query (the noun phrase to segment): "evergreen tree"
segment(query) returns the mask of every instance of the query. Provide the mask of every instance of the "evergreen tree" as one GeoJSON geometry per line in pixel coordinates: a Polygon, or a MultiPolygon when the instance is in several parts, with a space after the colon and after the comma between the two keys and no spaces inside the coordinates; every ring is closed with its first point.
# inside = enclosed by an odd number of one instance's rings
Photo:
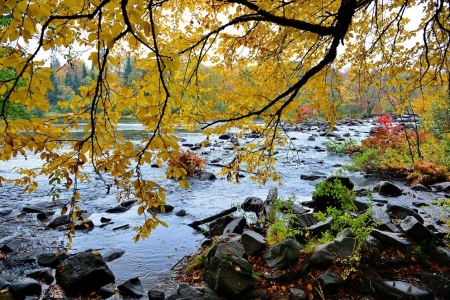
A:
{"type": "Polygon", "coordinates": [[[85,79],[88,75],[88,72],[85,64],[83,61],[82,68],[82,76],[81,80],[85,79]]]}
{"type": "Polygon", "coordinates": [[[124,81],[124,85],[127,86],[131,86],[132,84],[131,80],[130,75],[133,71],[133,67],[134,68],[132,63],[131,56],[127,56],[126,63],[125,61],[124,76],[123,74],[124,81]]]}
{"type": "Polygon", "coordinates": [[[65,85],[68,86],[72,87],[73,85],[73,76],[71,72],[69,70],[66,74],[65,81],[65,85]]]}

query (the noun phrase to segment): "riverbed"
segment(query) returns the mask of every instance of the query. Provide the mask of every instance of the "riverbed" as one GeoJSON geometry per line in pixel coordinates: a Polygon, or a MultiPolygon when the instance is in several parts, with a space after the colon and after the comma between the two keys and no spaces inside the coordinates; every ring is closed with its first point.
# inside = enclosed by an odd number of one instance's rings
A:
{"type": "MultiPolygon", "coordinates": [[[[327,153],[324,149],[323,142],[329,138],[318,136],[318,127],[312,126],[306,131],[290,131],[286,133],[292,140],[286,147],[277,149],[277,170],[281,175],[283,186],[271,182],[262,187],[249,179],[249,175],[244,173],[239,184],[228,182],[225,178],[218,176],[216,180],[210,181],[189,180],[190,187],[186,190],[179,187],[178,182],[165,177],[164,168],[152,168],[148,166],[142,169],[143,175],[156,181],[167,189],[167,204],[174,206],[174,212],[159,215],[164,222],[168,223],[168,228],[160,226],[153,230],[149,238],[135,243],[132,239],[134,232],[131,228],[143,224],[143,219],[136,214],[136,205],[124,213],[119,214],[105,213],[107,209],[117,205],[113,189],[108,195],[105,183],[96,177],[91,168],[86,167],[84,171],[90,174],[94,180],[90,184],[80,183],[79,190],[82,199],[80,205],[95,225],[94,229],[77,231],[73,241],[73,248],[68,253],[74,253],[90,249],[98,251],[103,254],[112,249],[121,249],[125,251],[124,255],[108,264],[116,278],[116,284],[138,275],[145,290],[157,288],[168,292],[174,289],[172,268],[186,255],[194,252],[205,237],[187,225],[192,222],[215,214],[234,205],[238,206],[249,196],[259,197],[264,200],[271,186],[277,186],[281,198],[295,197],[299,202],[310,200],[314,187],[321,180],[309,181],[301,180],[300,175],[320,172],[324,175],[331,175],[351,160],[346,156],[327,153]],[[111,219],[115,223],[104,227],[100,227],[102,217],[111,219]],[[186,216],[180,217],[175,213],[183,208],[187,212],[186,216]],[[113,230],[128,224],[125,229],[113,230]],[[317,134],[313,142],[310,137],[317,134]]],[[[35,214],[24,214],[21,209],[26,205],[50,201],[48,178],[40,178],[37,192],[32,194],[22,194],[20,187],[6,186],[0,188],[0,209],[13,209],[9,214],[0,217],[0,239],[13,235],[23,241],[20,253],[10,253],[9,261],[21,263],[0,263],[0,276],[5,280],[12,281],[31,268],[38,267],[32,262],[21,262],[24,256],[32,257],[44,252],[55,251],[64,243],[64,232],[45,228],[48,220],[38,221],[35,214]]],[[[17,167],[24,166],[36,168],[41,164],[37,155],[28,155],[26,161],[22,156],[0,164],[0,175],[7,178],[17,178],[17,167]]],[[[229,142],[225,141],[222,146],[213,146],[197,150],[198,154],[208,162],[215,161],[225,162],[230,160],[229,142]]],[[[336,126],[336,134],[349,136],[348,138],[360,139],[367,135],[372,124],[367,123],[355,126],[336,126]]],[[[118,126],[130,141],[137,142],[145,133],[140,124],[128,123],[118,126]]],[[[186,144],[201,143],[205,138],[201,132],[189,132],[181,131],[176,134],[186,144]]],[[[360,174],[350,174],[357,188],[371,185],[371,181],[360,174]]],[[[205,170],[217,174],[221,168],[209,164],[205,170]]],[[[60,200],[64,203],[69,197],[69,192],[62,192],[60,200]]],[[[212,136],[210,140],[212,145],[220,141],[217,136],[212,136]]],[[[54,207],[55,216],[59,215],[59,207],[54,207]]]]}

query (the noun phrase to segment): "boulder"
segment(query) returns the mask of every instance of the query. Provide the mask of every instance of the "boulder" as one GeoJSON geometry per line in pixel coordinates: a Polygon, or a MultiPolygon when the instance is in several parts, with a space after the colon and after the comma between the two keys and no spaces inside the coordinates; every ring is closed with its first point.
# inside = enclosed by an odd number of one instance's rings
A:
{"type": "Polygon", "coordinates": [[[425,240],[432,240],[439,241],[439,238],[430,231],[420,222],[416,218],[412,216],[407,216],[400,224],[400,228],[410,237],[417,242],[422,242],[425,240]]]}
{"type": "Polygon", "coordinates": [[[223,133],[225,134],[221,134],[218,138],[222,140],[227,140],[232,138],[233,136],[234,138],[234,134],[232,133],[223,133]]]}
{"type": "Polygon", "coordinates": [[[270,220],[271,214],[271,213],[274,208],[273,206],[278,197],[278,189],[275,187],[271,187],[265,201],[264,200],[262,212],[261,210],[259,218],[263,221],[265,221],[270,220]]]}
{"type": "Polygon", "coordinates": [[[47,211],[48,207],[47,203],[38,203],[40,204],[35,204],[24,206],[22,209],[23,212],[28,213],[44,213],[47,211]]]}
{"type": "Polygon", "coordinates": [[[119,258],[124,255],[125,251],[121,249],[111,249],[103,255],[103,258],[105,262],[110,262],[118,258],[119,258]]]}
{"type": "Polygon", "coordinates": [[[136,199],[131,199],[133,200],[128,200],[124,201],[120,204],[121,206],[129,208],[130,207],[135,204],[138,200],[136,199]]]}
{"type": "Polygon", "coordinates": [[[108,209],[104,212],[109,213],[123,213],[128,211],[130,209],[124,206],[118,205],[118,206],[108,209]]]}
{"type": "Polygon", "coordinates": [[[242,244],[247,255],[254,255],[259,253],[266,247],[267,243],[263,236],[253,231],[248,230],[244,232],[241,237],[241,244],[242,244]]]}
{"type": "MultiPolygon", "coordinates": [[[[164,292],[163,292],[159,290],[149,290],[148,293],[148,299],[151,300],[165,300],[165,296],[164,292]]],[[[212,290],[211,291],[212,293],[212,290]]]]}
{"type": "Polygon", "coordinates": [[[397,247],[401,249],[404,249],[412,245],[412,243],[404,238],[405,237],[402,237],[401,233],[395,233],[385,232],[377,229],[373,229],[370,235],[381,241],[390,245],[397,247]]]}
{"type": "Polygon", "coordinates": [[[220,300],[216,293],[211,289],[207,287],[194,287],[184,283],[179,285],[179,286],[176,292],[165,299],[168,300],[181,300],[179,299],[188,300],[220,300]]]}
{"type": "Polygon", "coordinates": [[[422,192],[427,192],[431,191],[431,189],[419,183],[420,184],[417,184],[411,187],[412,190],[422,192]]]}
{"type": "Polygon", "coordinates": [[[378,223],[378,229],[385,231],[386,230],[393,232],[400,232],[399,228],[393,224],[392,223],[391,218],[386,211],[382,208],[375,206],[371,208],[371,217],[374,222],[378,223]]]}
{"type": "Polygon", "coordinates": [[[49,268],[44,268],[40,269],[32,270],[30,272],[25,275],[28,277],[37,280],[41,280],[45,282],[47,285],[51,284],[54,280],[54,278],[52,272],[49,268]]]}
{"type": "Polygon", "coordinates": [[[186,211],[183,209],[180,210],[175,213],[176,217],[177,216],[181,217],[186,216],[186,211]]]}
{"type": "Polygon", "coordinates": [[[95,290],[109,283],[114,283],[115,279],[114,275],[106,264],[101,255],[96,255],[90,252],[81,252],[65,260],[57,267],[55,277],[57,282],[65,291],[78,291],[76,292],[95,290]]]}
{"type": "Polygon", "coordinates": [[[317,218],[311,213],[307,214],[295,215],[295,219],[293,220],[293,224],[295,227],[308,228],[312,226],[318,222],[317,218]]]}
{"type": "Polygon", "coordinates": [[[222,217],[221,217],[213,221],[209,224],[209,235],[211,236],[222,235],[223,232],[226,227],[234,218],[229,215],[227,215],[222,217]]]}
{"type": "Polygon", "coordinates": [[[316,224],[310,226],[309,228],[309,232],[310,232],[312,236],[319,237],[321,237],[324,232],[331,229],[331,226],[333,222],[332,217],[327,217],[325,221],[321,221],[316,223],[316,224]]]}
{"type": "Polygon", "coordinates": [[[389,213],[392,217],[400,219],[404,219],[408,216],[412,216],[422,223],[424,223],[424,221],[422,217],[414,210],[407,207],[397,205],[389,204],[387,206],[387,213],[389,213]]]}
{"type": "Polygon", "coordinates": [[[224,229],[222,234],[225,235],[230,233],[234,233],[241,234],[246,226],[247,225],[246,220],[247,219],[243,216],[239,216],[241,217],[234,218],[231,222],[230,221],[224,229]]]}
{"type": "Polygon", "coordinates": [[[22,242],[20,239],[14,238],[12,240],[8,241],[2,245],[0,245],[0,251],[1,251],[7,254],[15,251],[21,248],[22,242]]]}
{"type": "Polygon", "coordinates": [[[400,196],[402,194],[402,190],[394,184],[388,181],[381,181],[373,187],[373,192],[376,192],[380,194],[380,195],[394,197],[400,196]]]}
{"type": "Polygon", "coordinates": [[[137,277],[135,277],[130,279],[119,285],[118,284],[118,289],[122,295],[131,297],[135,297],[139,298],[145,295],[145,292],[143,288],[140,279],[137,277]]]}
{"type": "Polygon", "coordinates": [[[288,238],[283,241],[277,243],[270,247],[264,252],[263,257],[268,267],[274,270],[282,269],[286,269],[296,262],[300,254],[302,248],[300,244],[291,238],[288,238]]]}
{"type": "Polygon", "coordinates": [[[449,193],[450,191],[450,182],[441,182],[443,183],[438,183],[431,185],[430,186],[433,192],[445,192],[449,193]]]}
{"type": "Polygon", "coordinates": [[[319,179],[326,178],[326,176],[325,174],[320,172],[315,172],[317,173],[309,174],[302,174],[300,175],[300,179],[308,181],[313,181],[319,179]]]}
{"type": "Polygon", "coordinates": [[[290,288],[289,290],[290,294],[290,299],[295,300],[307,300],[308,298],[308,297],[305,291],[301,289],[294,288],[290,288]]]}
{"type": "Polygon", "coordinates": [[[332,293],[336,292],[339,287],[341,287],[344,282],[344,281],[341,276],[337,273],[333,271],[326,271],[326,272],[320,275],[317,279],[317,281],[320,285],[325,294],[332,293]]]}
{"type": "Polygon", "coordinates": [[[9,286],[9,292],[13,295],[15,299],[23,299],[27,296],[38,296],[38,298],[41,294],[42,288],[40,283],[34,279],[30,278],[25,278],[27,279],[22,279],[12,282],[9,286]]]}
{"type": "Polygon", "coordinates": [[[71,217],[70,219],[69,215],[63,215],[55,218],[47,225],[47,227],[52,228],[56,228],[56,227],[69,224],[71,221],[71,217]]]}
{"type": "Polygon", "coordinates": [[[263,206],[263,200],[257,197],[247,197],[243,203],[242,202],[241,207],[244,211],[249,212],[253,212],[258,213],[261,209],[263,206]]]}
{"type": "Polygon", "coordinates": [[[96,294],[101,297],[105,299],[109,298],[110,297],[116,292],[115,285],[111,283],[108,284],[102,287],[98,290],[96,294]]]}
{"type": "Polygon", "coordinates": [[[433,259],[439,266],[450,267],[450,251],[448,248],[440,246],[436,246],[438,247],[431,247],[429,250],[429,254],[433,259]]]}
{"type": "Polygon", "coordinates": [[[393,291],[396,295],[405,299],[435,299],[433,295],[429,292],[425,290],[421,289],[414,285],[410,283],[408,283],[401,281],[383,281],[384,286],[389,290],[393,291]]]}
{"type": "Polygon", "coordinates": [[[53,269],[57,267],[61,262],[68,258],[68,255],[65,253],[61,253],[58,255],[52,252],[48,253],[43,253],[38,255],[37,257],[37,261],[40,266],[53,268],[53,269]]]}
{"type": "Polygon", "coordinates": [[[340,232],[335,240],[326,244],[321,245],[315,248],[310,258],[310,264],[321,267],[326,267],[332,264],[337,256],[338,257],[345,259],[349,258],[352,254],[356,244],[356,240],[354,235],[347,227],[342,233],[340,232]]]}

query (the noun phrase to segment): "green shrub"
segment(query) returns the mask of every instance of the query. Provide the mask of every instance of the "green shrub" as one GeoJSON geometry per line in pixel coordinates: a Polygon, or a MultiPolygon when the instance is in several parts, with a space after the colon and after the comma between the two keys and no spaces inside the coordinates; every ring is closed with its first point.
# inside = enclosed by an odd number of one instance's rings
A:
{"type": "Polygon", "coordinates": [[[350,139],[343,141],[339,141],[335,139],[330,139],[326,141],[325,140],[324,144],[328,152],[336,153],[338,154],[342,154],[347,153],[345,154],[353,153],[357,151],[359,151],[360,147],[359,143],[354,139],[350,139]]]}
{"type": "Polygon", "coordinates": [[[270,214],[269,221],[273,223],[269,227],[268,233],[266,239],[269,245],[272,245],[282,241],[287,238],[291,237],[296,238],[294,237],[302,233],[300,230],[292,227],[295,222],[295,213],[293,207],[295,202],[295,198],[291,196],[288,200],[278,199],[274,202],[273,209],[270,214]]]}

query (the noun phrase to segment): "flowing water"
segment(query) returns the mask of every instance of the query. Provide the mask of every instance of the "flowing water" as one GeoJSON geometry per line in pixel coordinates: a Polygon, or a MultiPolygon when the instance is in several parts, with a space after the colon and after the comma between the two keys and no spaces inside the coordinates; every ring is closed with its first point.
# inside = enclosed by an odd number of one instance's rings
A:
{"type": "MultiPolygon", "coordinates": [[[[294,195],[298,201],[310,201],[314,186],[321,180],[311,181],[300,180],[300,175],[319,172],[328,175],[337,170],[339,166],[349,162],[348,157],[319,152],[313,147],[318,146],[323,148],[322,144],[327,138],[318,136],[314,142],[306,140],[310,135],[317,132],[317,128],[313,126],[309,132],[288,132],[289,137],[293,138],[291,143],[284,148],[277,149],[277,170],[281,175],[283,186],[272,183],[260,187],[249,179],[249,173],[242,178],[240,184],[227,182],[226,178],[220,177],[213,181],[201,181],[191,178],[189,190],[180,189],[177,181],[165,178],[164,169],[147,167],[142,170],[145,177],[156,181],[167,188],[167,203],[175,207],[173,212],[159,215],[161,219],[170,225],[167,227],[159,226],[151,233],[150,238],[134,243],[132,239],[134,232],[131,228],[143,224],[143,218],[137,215],[135,206],[123,214],[110,214],[103,211],[117,205],[113,189],[109,195],[104,182],[96,178],[89,184],[81,183],[78,187],[82,197],[80,205],[87,213],[96,226],[91,230],[77,231],[73,241],[72,253],[92,249],[105,253],[109,250],[118,248],[126,251],[124,255],[108,264],[116,277],[116,283],[120,283],[130,278],[139,276],[145,289],[156,288],[164,290],[173,290],[171,267],[186,255],[195,251],[205,237],[186,225],[192,222],[215,214],[234,205],[241,204],[248,196],[256,196],[264,200],[271,186],[277,186],[280,197],[287,198],[294,195]],[[103,228],[99,227],[101,217],[111,218],[114,223],[103,228]],[[183,217],[179,217],[174,214],[182,208],[188,213],[183,217]],[[129,224],[129,229],[117,230],[112,229],[129,224]]],[[[16,236],[23,241],[21,255],[34,255],[44,252],[55,251],[63,240],[63,231],[45,229],[46,221],[38,221],[35,214],[22,214],[22,207],[29,204],[50,201],[48,179],[41,177],[37,192],[33,194],[22,194],[19,188],[11,186],[0,187],[0,209],[13,208],[12,212],[5,216],[0,216],[0,241],[3,237],[16,236]]],[[[17,177],[16,168],[23,166],[38,168],[40,161],[36,155],[29,155],[26,159],[19,157],[0,164],[0,175],[7,178],[17,177]]],[[[208,162],[218,158],[225,162],[230,160],[231,152],[223,147],[208,147],[197,151],[208,162]]],[[[136,142],[146,134],[139,124],[125,123],[118,126],[128,139],[136,142]]],[[[11,280],[20,275],[31,266],[26,264],[22,267],[0,264],[0,277],[11,280]]],[[[366,135],[370,128],[369,124],[358,126],[337,126],[338,134],[349,132],[352,138],[358,139],[366,135]]],[[[178,137],[192,144],[200,142],[206,138],[199,132],[185,132],[179,131],[178,137]]],[[[352,179],[358,187],[368,183],[362,176],[353,175],[352,179]]],[[[209,165],[207,171],[217,173],[220,168],[209,165]]],[[[61,197],[62,201],[67,200],[70,194],[62,192],[61,197]]],[[[217,137],[210,137],[211,144],[219,141],[217,137]]],[[[92,173],[92,169],[86,167],[85,172],[92,173]]],[[[59,214],[59,209],[55,208],[55,216],[59,214]]],[[[12,253],[10,259],[15,259],[12,253]]]]}

